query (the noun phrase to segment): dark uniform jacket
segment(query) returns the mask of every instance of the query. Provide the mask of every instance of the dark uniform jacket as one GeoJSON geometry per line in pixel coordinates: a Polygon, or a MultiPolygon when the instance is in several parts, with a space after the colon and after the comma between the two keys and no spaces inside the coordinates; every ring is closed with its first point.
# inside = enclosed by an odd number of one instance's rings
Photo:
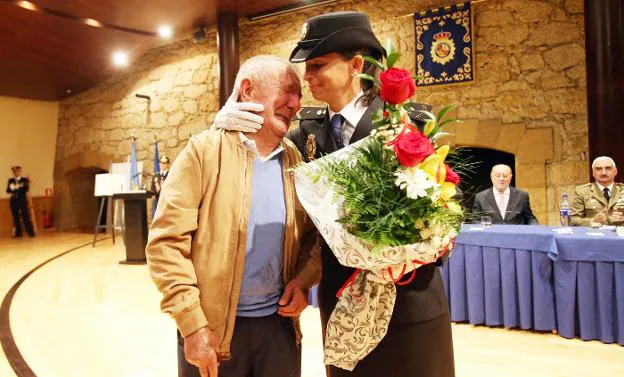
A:
{"type": "Polygon", "coordinates": [[[13,201],[26,202],[27,198],[27,194],[29,190],[29,182],[28,178],[24,177],[20,177],[19,181],[15,178],[10,178],[8,181],[6,191],[7,194],[10,194],[10,199],[13,201]],[[11,190],[11,184],[15,187],[11,190]]]}
{"type": "MultiPolygon", "coordinates": [[[[449,310],[440,273],[434,263],[418,269],[414,280],[406,286],[397,286],[398,294],[393,314],[392,321],[403,323],[416,323],[426,321],[440,316],[449,310]]],[[[303,108],[300,112],[298,117],[300,121],[299,127],[290,131],[287,136],[298,148],[306,162],[311,161],[308,155],[307,144],[310,140],[309,135],[313,135],[316,143],[316,153],[314,157],[318,158],[337,150],[337,146],[332,134],[327,108],[303,108]]],[[[337,302],[336,293],[348,279],[355,270],[340,264],[323,239],[322,244],[322,261],[323,265],[322,278],[319,288],[319,301],[322,318],[328,319],[337,302]]],[[[375,98],[364,113],[349,142],[351,144],[368,136],[373,129],[371,116],[378,109],[382,108],[383,103],[379,98],[375,98]]],[[[413,109],[412,118],[419,127],[423,127],[424,123],[416,118],[422,118],[422,114],[413,109]]]]}
{"type": "Polygon", "coordinates": [[[154,196],[155,200],[158,201],[160,195],[160,191],[155,191],[157,182],[161,191],[164,182],[168,175],[168,170],[164,172],[161,172],[157,175],[154,176],[152,181],[151,190],[150,190],[154,196]]]}

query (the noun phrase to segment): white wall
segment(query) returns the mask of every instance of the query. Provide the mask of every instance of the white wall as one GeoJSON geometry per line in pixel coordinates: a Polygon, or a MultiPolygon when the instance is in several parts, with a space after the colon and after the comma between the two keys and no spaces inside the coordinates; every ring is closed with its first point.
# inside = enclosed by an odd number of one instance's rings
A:
{"type": "Polygon", "coordinates": [[[31,191],[31,196],[43,196],[46,188],[52,188],[58,124],[59,102],[49,102],[29,100],[0,96],[0,197],[8,197],[5,191],[7,179],[12,176],[10,167],[14,165],[22,165],[22,175],[29,176],[32,182],[31,191]]]}

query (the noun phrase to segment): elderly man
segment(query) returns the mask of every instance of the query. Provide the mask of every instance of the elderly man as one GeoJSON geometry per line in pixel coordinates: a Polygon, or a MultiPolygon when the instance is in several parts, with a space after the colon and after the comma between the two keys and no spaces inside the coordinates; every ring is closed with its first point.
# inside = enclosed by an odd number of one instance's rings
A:
{"type": "Polygon", "coordinates": [[[296,377],[300,375],[300,332],[297,317],[307,305],[307,291],[320,277],[320,253],[315,229],[298,201],[294,186],[294,177],[288,170],[302,161],[295,146],[284,137],[300,106],[301,86],[297,73],[287,61],[272,56],[257,56],[246,61],[240,68],[235,84],[242,102],[254,102],[263,105],[264,128],[252,135],[233,131],[207,130],[194,137],[176,159],[164,184],[146,250],[149,267],[153,279],[164,296],[160,307],[175,319],[180,334],[178,350],[179,376],[268,377],[296,377]]]}
{"type": "Polygon", "coordinates": [[[616,164],[613,159],[604,155],[595,159],[592,164],[592,172],[595,182],[582,185],[575,188],[575,192],[571,207],[571,215],[572,225],[579,226],[589,226],[593,223],[597,223],[605,225],[624,225],[624,184],[614,182],[617,172],[616,164]]]}
{"type": "Polygon", "coordinates": [[[475,215],[482,214],[490,214],[493,224],[511,224],[515,225],[522,224],[537,225],[538,221],[533,214],[530,206],[529,195],[525,192],[509,186],[513,175],[510,167],[506,165],[500,164],[494,166],[491,171],[490,177],[493,184],[493,188],[482,191],[476,194],[474,203],[473,212],[475,215]]]}

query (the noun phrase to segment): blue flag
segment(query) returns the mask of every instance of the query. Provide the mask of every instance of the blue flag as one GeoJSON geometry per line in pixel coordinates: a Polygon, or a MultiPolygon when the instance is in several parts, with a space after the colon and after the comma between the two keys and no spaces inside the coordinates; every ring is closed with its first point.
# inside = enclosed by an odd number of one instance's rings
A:
{"type": "MultiPolygon", "coordinates": [[[[159,154],[158,143],[156,140],[155,144],[154,159],[154,182],[157,181],[160,183],[159,174],[160,176],[160,172],[159,159],[160,161],[159,154]]],[[[152,205],[152,218],[154,217],[157,206],[157,198],[155,195],[152,205]]]]}
{"type": "Polygon", "coordinates": [[[158,142],[155,142],[154,162],[154,176],[156,177],[160,174],[159,159],[160,161],[159,155],[158,142]]]}
{"type": "Polygon", "coordinates": [[[475,74],[475,67],[473,55],[473,26],[471,6],[470,1],[466,3],[415,13],[414,18],[415,31],[417,75],[419,76],[417,86],[428,86],[446,84],[466,83],[474,80],[475,74]]]}
{"type": "Polygon", "coordinates": [[[132,191],[140,189],[139,182],[139,176],[137,162],[137,156],[135,138],[132,138],[132,148],[130,166],[130,187],[132,191]]]}

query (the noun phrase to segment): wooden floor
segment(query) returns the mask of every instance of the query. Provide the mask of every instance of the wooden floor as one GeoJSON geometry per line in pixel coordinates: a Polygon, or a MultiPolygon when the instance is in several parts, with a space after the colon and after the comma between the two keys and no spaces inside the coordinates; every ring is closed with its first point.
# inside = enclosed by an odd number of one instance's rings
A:
{"type": "MultiPolygon", "coordinates": [[[[105,240],[93,248],[89,245],[71,252],[41,267],[26,279],[16,292],[10,309],[10,323],[15,342],[22,356],[36,376],[43,377],[176,377],[175,332],[173,321],[159,312],[159,295],[149,278],[146,267],[117,264],[123,257],[123,244],[105,240]]],[[[457,377],[517,377],[624,376],[624,347],[592,341],[568,340],[555,335],[460,325],[453,325],[457,377]]],[[[41,263],[63,252],[91,241],[90,235],[53,233],[30,239],[0,239],[0,298],[4,298],[9,289],[28,272],[41,263]]],[[[324,377],[318,310],[309,307],[303,314],[304,347],[303,352],[303,377],[324,377]]],[[[16,376],[3,352],[0,356],[0,377],[16,376]]]]}

